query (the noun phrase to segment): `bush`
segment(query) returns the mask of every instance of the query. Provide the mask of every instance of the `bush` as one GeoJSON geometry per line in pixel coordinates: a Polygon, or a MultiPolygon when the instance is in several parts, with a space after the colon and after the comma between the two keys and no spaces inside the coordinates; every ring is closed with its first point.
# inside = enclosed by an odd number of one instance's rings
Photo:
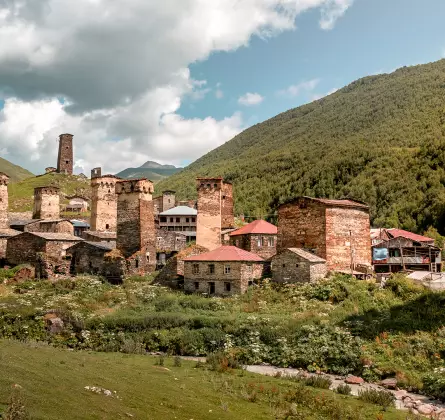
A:
{"type": "Polygon", "coordinates": [[[210,370],[221,372],[227,371],[229,369],[236,369],[240,368],[240,364],[234,357],[226,355],[220,352],[214,353],[209,355],[206,360],[206,364],[207,364],[210,370]]]}
{"type": "Polygon", "coordinates": [[[325,389],[329,389],[332,383],[332,381],[329,377],[325,376],[317,375],[315,375],[308,378],[304,379],[304,384],[315,388],[325,389]]]}
{"type": "Polygon", "coordinates": [[[394,274],[386,283],[385,287],[389,289],[397,296],[405,300],[413,298],[414,296],[422,294],[426,289],[421,285],[416,285],[413,281],[402,274],[394,274]]]}
{"type": "Polygon", "coordinates": [[[25,420],[29,419],[29,417],[25,405],[21,386],[16,384],[13,386],[11,394],[8,402],[8,406],[4,416],[1,417],[6,420],[25,420]]]}
{"type": "Polygon", "coordinates": [[[180,357],[179,356],[175,356],[174,359],[174,366],[177,367],[181,367],[182,363],[182,361],[180,357]]]}
{"type": "Polygon", "coordinates": [[[336,392],[342,395],[351,395],[351,387],[347,384],[341,384],[336,388],[336,392]]]}
{"type": "Polygon", "coordinates": [[[371,389],[367,389],[359,391],[358,398],[363,401],[369,403],[375,404],[381,406],[385,410],[390,407],[394,405],[395,396],[390,392],[381,390],[371,389]]]}
{"type": "Polygon", "coordinates": [[[442,371],[441,373],[435,373],[427,375],[423,377],[423,392],[428,395],[439,399],[445,402],[445,377],[442,371]]]}

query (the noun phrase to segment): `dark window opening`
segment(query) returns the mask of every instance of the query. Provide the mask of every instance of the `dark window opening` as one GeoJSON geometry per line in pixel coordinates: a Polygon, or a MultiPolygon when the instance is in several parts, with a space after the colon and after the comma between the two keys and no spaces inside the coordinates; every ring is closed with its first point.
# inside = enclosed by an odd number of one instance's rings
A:
{"type": "Polygon", "coordinates": [[[167,221],[166,217],[161,217],[160,220],[162,223],[168,222],[167,221]]]}
{"type": "Polygon", "coordinates": [[[287,266],[284,264],[282,264],[282,267],[285,268],[287,266]]]}
{"type": "Polygon", "coordinates": [[[189,218],[186,218],[186,223],[189,223],[189,218]]]}
{"type": "Polygon", "coordinates": [[[207,188],[210,188],[211,186],[211,184],[207,184],[207,188]]]}
{"type": "Polygon", "coordinates": [[[208,284],[209,290],[209,294],[215,294],[215,283],[213,282],[209,282],[208,284]]]}
{"type": "Polygon", "coordinates": [[[106,229],[109,229],[109,224],[106,224],[106,229]]]}
{"type": "Polygon", "coordinates": [[[193,274],[199,274],[199,264],[193,264],[193,274]]]}
{"type": "Polygon", "coordinates": [[[176,219],[176,223],[180,223],[180,219],[178,216],[176,219]]]}
{"type": "Polygon", "coordinates": [[[137,258],[135,261],[135,268],[138,268],[139,266],[139,261],[137,258]]]}
{"type": "Polygon", "coordinates": [[[196,220],[194,216],[192,219],[192,222],[196,222],[196,220]]]}
{"type": "Polygon", "coordinates": [[[231,283],[229,282],[225,282],[224,285],[224,289],[226,292],[230,292],[231,290],[231,283]]]}
{"type": "Polygon", "coordinates": [[[199,290],[199,282],[194,282],[194,286],[195,290],[199,290]]]}
{"type": "Polygon", "coordinates": [[[217,184],[214,184],[214,188],[217,188],[217,184]]]}
{"type": "Polygon", "coordinates": [[[226,198],[225,194],[224,196],[223,194],[222,199],[225,200],[226,198]]]}
{"type": "Polygon", "coordinates": [[[69,164],[69,161],[66,161],[66,164],[69,164]]]}
{"type": "Polygon", "coordinates": [[[296,267],[297,268],[299,268],[299,264],[297,262],[296,267]]]}
{"type": "Polygon", "coordinates": [[[215,266],[214,264],[210,264],[208,265],[209,273],[210,274],[214,274],[215,272],[215,266]]]}
{"type": "Polygon", "coordinates": [[[170,219],[171,224],[172,222],[173,224],[174,219],[172,216],[170,219]]]}

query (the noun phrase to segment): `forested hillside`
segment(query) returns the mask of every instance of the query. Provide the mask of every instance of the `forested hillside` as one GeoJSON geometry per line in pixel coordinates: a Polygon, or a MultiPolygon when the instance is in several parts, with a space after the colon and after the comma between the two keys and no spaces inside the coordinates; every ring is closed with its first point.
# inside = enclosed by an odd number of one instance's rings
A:
{"type": "Polygon", "coordinates": [[[192,197],[196,196],[194,178],[198,175],[222,176],[234,182],[236,211],[258,217],[273,214],[278,204],[288,198],[300,195],[335,198],[350,197],[370,204],[373,226],[400,227],[420,232],[432,225],[445,234],[445,60],[429,64],[402,68],[390,74],[371,76],[358,80],[329,96],[309,104],[288,111],[246,130],[225,144],[202,157],[182,171],[161,182],[157,189],[175,189],[180,197],[192,197]]]}

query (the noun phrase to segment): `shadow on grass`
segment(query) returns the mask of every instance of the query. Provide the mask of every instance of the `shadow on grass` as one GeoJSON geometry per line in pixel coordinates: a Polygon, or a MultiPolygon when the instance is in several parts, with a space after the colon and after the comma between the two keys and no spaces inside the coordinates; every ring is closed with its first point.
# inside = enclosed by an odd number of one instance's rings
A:
{"type": "Polygon", "coordinates": [[[432,332],[445,325],[445,292],[441,293],[427,292],[418,297],[403,304],[391,307],[385,310],[370,310],[360,315],[355,315],[347,318],[342,322],[350,328],[354,335],[358,335],[363,338],[372,339],[384,332],[400,333],[413,333],[416,331],[423,331],[432,332]]]}

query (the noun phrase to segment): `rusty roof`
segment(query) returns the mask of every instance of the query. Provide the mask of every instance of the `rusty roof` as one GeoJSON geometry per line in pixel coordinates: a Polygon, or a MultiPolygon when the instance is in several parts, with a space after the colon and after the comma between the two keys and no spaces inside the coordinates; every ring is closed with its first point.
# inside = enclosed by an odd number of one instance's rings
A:
{"type": "Polygon", "coordinates": [[[393,228],[389,229],[385,229],[388,234],[393,238],[403,237],[404,238],[419,242],[434,242],[434,239],[420,235],[404,230],[400,229],[393,228]]]}
{"type": "Polygon", "coordinates": [[[250,234],[277,234],[277,227],[274,225],[264,220],[256,220],[230,233],[230,236],[234,236],[250,234]]]}
{"type": "Polygon", "coordinates": [[[257,262],[263,262],[264,260],[259,256],[255,254],[233,246],[221,246],[215,250],[197,255],[190,257],[184,259],[184,261],[234,261],[257,262]]]}

